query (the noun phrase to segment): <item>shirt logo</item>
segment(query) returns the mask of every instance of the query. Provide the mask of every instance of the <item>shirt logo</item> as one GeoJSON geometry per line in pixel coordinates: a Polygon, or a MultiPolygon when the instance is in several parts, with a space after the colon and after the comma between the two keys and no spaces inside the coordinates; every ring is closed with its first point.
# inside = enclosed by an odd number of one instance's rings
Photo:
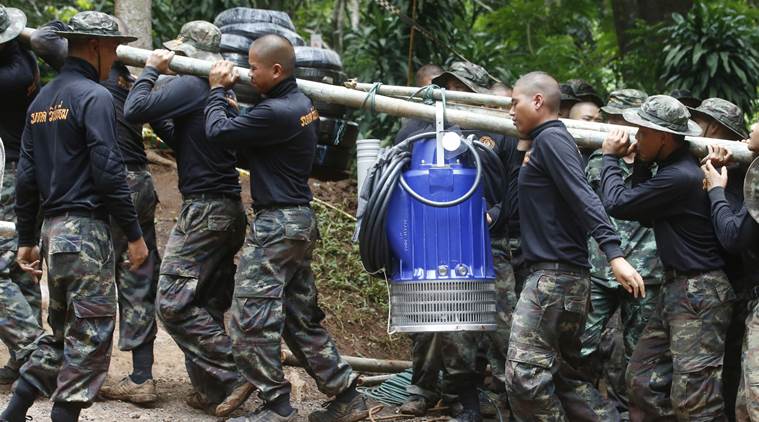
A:
{"type": "Polygon", "coordinates": [[[31,112],[30,115],[31,118],[30,123],[34,125],[42,123],[55,122],[61,120],[67,120],[69,110],[67,107],[63,107],[63,103],[62,102],[55,106],[50,106],[47,111],[31,112]]]}
{"type": "Polygon", "coordinates": [[[492,137],[488,136],[483,136],[478,140],[492,150],[493,149],[495,148],[495,142],[492,137]]]}
{"type": "Polygon", "coordinates": [[[304,127],[310,124],[319,119],[319,114],[317,110],[312,107],[310,112],[300,117],[299,120],[302,127],[304,127]]]}

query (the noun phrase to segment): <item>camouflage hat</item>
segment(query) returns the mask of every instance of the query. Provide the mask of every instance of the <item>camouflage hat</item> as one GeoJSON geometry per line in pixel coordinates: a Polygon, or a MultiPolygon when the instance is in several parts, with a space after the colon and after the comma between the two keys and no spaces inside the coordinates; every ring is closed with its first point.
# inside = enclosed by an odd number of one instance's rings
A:
{"type": "Polygon", "coordinates": [[[581,100],[577,97],[576,97],[572,88],[569,84],[561,83],[559,85],[561,96],[560,101],[573,101],[578,102],[581,100]]]}
{"type": "Polygon", "coordinates": [[[674,98],[666,95],[655,95],[647,98],[639,108],[624,110],[622,114],[624,119],[628,122],[632,124],[679,135],[690,136],[697,136],[701,135],[702,131],[699,125],[690,119],[690,114],[688,110],[684,105],[674,98]]]}
{"type": "Polygon", "coordinates": [[[15,8],[7,7],[0,5],[0,43],[4,43],[16,38],[26,26],[27,19],[24,13],[20,10],[15,8]]]}
{"type": "Polygon", "coordinates": [[[719,98],[708,98],[702,102],[697,108],[689,107],[694,116],[701,115],[707,116],[715,120],[723,126],[736,134],[742,139],[748,138],[748,134],[744,126],[744,113],[740,107],[726,100],[719,98]]]}
{"type": "Polygon", "coordinates": [[[220,53],[221,32],[216,26],[209,22],[203,21],[192,21],[183,25],[179,35],[176,39],[164,42],[163,46],[168,49],[180,53],[185,56],[203,60],[212,61],[222,60],[220,53]]]}
{"type": "Polygon", "coordinates": [[[82,39],[95,38],[112,39],[117,40],[122,43],[127,43],[137,40],[137,37],[130,36],[123,34],[119,31],[119,26],[117,21],[114,17],[104,13],[95,11],[87,11],[78,13],[71,18],[69,22],[69,29],[64,31],[55,31],[53,32],[67,39],[82,39]]]}
{"type": "Polygon", "coordinates": [[[701,103],[701,99],[698,98],[693,95],[692,92],[686,89],[677,89],[672,91],[669,95],[675,98],[685,105],[689,107],[697,107],[701,103]]]}
{"type": "Polygon", "coordinates": [[[447,71],[436,77],[432,81],[433,84],[444,87],[451,78],[456,79],[469,88],[473,93],[487,93],[489,86],[489,78],[487,73],[481,66],[468,62],[454,62],[447,71]]]}
{"type": "Polygon", "coordinates": [[[603,100],[593,87],[587,82],[581,79],[571,79],[566,82],[572,89],[575,96],[581,101],[587,101],[595,103],[598,107],[602,107],[604,104],[603,100]]]}
{"type": "Polygon", "coordinates": [[[622,89],[613,91],[609,96],[606,106],[601,107],[601,111],[610,115],[617,115],[622,114],[625,109],[640,107],[648,96],[646,93],[640,90],[632,89],[622,89]]]}

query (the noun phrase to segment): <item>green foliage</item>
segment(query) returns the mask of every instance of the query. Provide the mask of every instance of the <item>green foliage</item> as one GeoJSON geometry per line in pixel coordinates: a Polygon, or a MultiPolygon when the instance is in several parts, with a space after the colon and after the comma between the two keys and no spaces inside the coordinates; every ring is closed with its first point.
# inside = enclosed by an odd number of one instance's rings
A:
{"type": "Polygon", "coordinates": [[[361,263],[358,246],[351,241],[355,223],[340,213],[322,205],[318,202],[313,202],[319,224],[321,239],[314,255],[313,268],[317,282],[323,286],[328,286],[332,289],[341,290],[356,296],[354,306],[358,308],[366,308],[377,306],[385,307],[387,303],[387,288],[384,281],[371,277],[365,272],[361,263]]]}
{"type": "Polygon", "coordinates": [[[682,88],[691,90],[699,98],[719,97],[726,99],[737,104],[749,113],[754,107],[753,103],[759,83],[759,52],[756,47],[759,37],[756,20],[739,13],[733,8],[720,4],[708,4],[705,2],[695,5],[686,17],[677,14],[673,15],[674,23],[660,30],[668,37],[663,52],[665,56],[662,77],[669,88],[676,89],[682,88]]]}

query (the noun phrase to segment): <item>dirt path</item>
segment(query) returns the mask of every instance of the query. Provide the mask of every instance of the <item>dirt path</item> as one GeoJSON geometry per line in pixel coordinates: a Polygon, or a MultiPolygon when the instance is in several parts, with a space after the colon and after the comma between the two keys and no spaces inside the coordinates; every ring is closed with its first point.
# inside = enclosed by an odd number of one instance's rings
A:
{"type": "MultiPolygon", "coordinates": [[[[160,400],[154,408],[143,408],[127,403],[111,401],[95,403],[81,414],[80,421],[126,422],[132,420],[163,422],[217,421],[221,420],[188,407],[183,400],[191,391],[191,386],[185,370],[183,354],[170,337],[159,325],[159,329],[155,347],[155,363],[153,371],[158,385],[160,400]]],[[[408,359],[408,340],[397,337],[390,339],[385,333],[386,314],[364,316],[352,314],[353,308],[342,303],[349,300],[344,292],[321,291],[320,300],[328,315],[325,323],[343,353],[368,357],[408,359]]],[[[181,205],[181,197],[177,191],[175,173],[159,167],[151,167],[161,202],[157,214],[157,229],[160,249],[162,250],[181,205]]],[[[293,398],[300,415],[299,421],[306,421],[308,413],[318,408],[328,398],[319,393],[314,382],[301,368],[285,368],[286,375],[293,385],[293,398]]],[[[113,355],[109,372],[109,381],[116,381],[131,371],[131,354],[118,351],[118,331],[114,339],[113,355]]],[[[355,196],[355,187],[344,181],[336,184],[322,184],[316,186],[330,202],[349,207],[352,203],[347,200],[339,201],[342,193],[355,196]]],[[[36,421],[48,421],[52,404],[45,399],[37,401],[28,414],[36,421]]],[[[242,408],[232,415],[239,416],[255,409],[261,402],[252,396],[242,408]]],[[[9,393],[0,391],[0,405],[4,408],[9,399],[9,393]]],[[[247,181],[243,185],[243,202],[250,204],[247,181]]],[[[4,347],[0,347],[0,363],[7,360],[8,354],[4,347]]]]}

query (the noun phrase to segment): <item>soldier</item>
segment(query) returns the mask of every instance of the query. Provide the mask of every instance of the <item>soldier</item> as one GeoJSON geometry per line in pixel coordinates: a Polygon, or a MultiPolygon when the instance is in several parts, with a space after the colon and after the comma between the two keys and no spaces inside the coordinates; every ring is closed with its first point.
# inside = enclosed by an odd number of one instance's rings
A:
{"type": "Polygon", "coordinates": [[[580,79],[571,79],[566,82],[571,88],[573,93],[580,102],[591,102],[600,107],[604,106],[603,100],[594,87],[584,80],[580,79]]]}
{"type": "MultiPolygon", "coordinates": [[[[410,394],[409,398],[400,408],[401,413],[421,416],[436,403],[439,389],[444,401],[464,409],[454,409],[453,413],[460,421],[479,420],[479,402],[475,390],[484,376],[482,368],[477,367],[477,343],[481,343],[496,380],[494,391],[505,393],[503,367],[504,369],[512,314],[516,301],[514,272],[510,261],[511,255],[509,244],[510,224],[516,217],[516,175],[524,154],[516,151],[517,139],[496,134],[463,130],[464,135],[474,132],[478,140],[494,151],[499,158],[495,164],[503,170],[486,166],[486,196],[489,206],[487,219],[491,225],[491,245],[496,273],[497,308],[497,330],[484,336],[478,333],[462,332],[419,333],[412,336],[412,350],[413,374],[411,384],[407,389],[410,394]],[[501,179],[503,172],[507,180],[501,179]],[[442,382],[438,382],[442,371],[442,382]]],[[[449,70],[433,80],[434,84],[452,90],[462,90],[466,92],[483,92],[489,82],[487,74],[483,68],[472,63],[454,62],[449,70]]],[[[418,121],[416,132],[396,136],[398,142],[414,134],[434,131],[434,124],[418,121]]],[[[505,405],[507,400],[503,394],[501,401],[505,405]]]]}
{"type": "MultiPolygon", "coordinates": [[[[157,248],[155,228],[155,210],[158,202],[152,178],[147,166],[147,160],[142,137],[142,124],[127,122],[123,115],[124,103],[134,78],[123,63],[117,60],[113,64],[107,79],[101,83],[112,95],[116,113],[119,147],[127,169],[127,181],[149,252],[148,259],[138,272],[131,272],[123,263],[128,259],[127,252],[128,241],[116,221],[112,221],[112,236],[116,258],[116,279],[119,308],[119,350],[132,351],[133,371],[128,377],[131,382],[124,379],[114,386],[102,386],[101,393],[104,397],[124,400],[144,404],[151,403],[157,400],[156,386],[152,376],[153,356],[153,344],[157,331],[154,308],[160,259],[157,248]]],[[[66,39],[56,34],[55,30],[66,30],[67,26],[59,21],[54,21],[39,28],[32,34],[31,44],[41,57],[58,70],[64,64],[68,46],[66,39]]],[[[152,122],[155,131],[161,133],[165,130],[166,122],[152,122]]],[[[116,18],[121,33],[129,33],[120,19],[116,18]]]]}
{"type": "Polygon", "coordinates": [[[490,94],[498,96],[511,97],[514,88],[509,85],[502,82],[495,82],[490,88],[490,94]]]}
{"type": "Polygon", "coordinates": [[[69,40],[69,55],[58,77],[44,87],[29,107],[18,166],[16,211],[18,216],[19,251],[17,261],[24,270],[39,276],[40,255],[46,262],[50,294],[49,321],[54,333],[44,335],[36,341],[36,348],[22,368],[10,402],[1,417],[10,422],[23,421],[27,411],[39,394],[51,397],[54,403],[50,418],[54,421],[76,421],[82,408],[90,405],[105,379],[109,365],[116,308],[114,255],[108,222],[109,214],[117,221],[129,240],[128,253],[131,270],[137,270],[145,260],[148,253],[129,192],[122,158],[117,147],[116,119],[110,93],[97,82],[106,77],[114,59],[117,45],[137,39],[119,33],[115,18],[99,12],[82,12],[70,19],[71,30],[59,33],[69,40]],[[39,249],[35,246],[37,209],[41,206],[44,218],[39,249]]]}
{"type": "Polygon", "coordinates": [[[590,233],[598,242],[608,259],[613,273],[622,286],[635,296],[644,295],[643,280],[623,257],[619,239],[611,226],[598,198],[593,192],[583,174],[580,154],[572,137],[558,118],[560,103],[560,85],[549,75],[542,72],[533,72],[521,77],[515,85],[510,113],[520,134],[532,140],[532,147],[518,175],[518,197],[523,253],[529,273],[515,310],[509,343],[506,371],[506,385],[513,414],[517,420],[613,420],[619,418],[615,408],[604,401],[600,394],[579,372],[580,338],[584,328],[589,296],[587,237],[590,233]]]}
{"type": "MultiPolygon", "coordinates": [[[[611,218],[611,222],[619,235],[624,256],[635,268],[643,279],[646,289],[646,297],[634,298],[621,288],[614,278],[598,245],[593,239],[589,242],[591,283],[590,288],[591,307],[582,337],[582,358],[590,358],[587,366],[595,372],[601,370],[606,362],[599,362],[598,350],[602,343],[602,335],[616,312],[620,310],[624,353],[612,354],[612,360],[618,355],[622,357],[622,362],[611,362],[604,372],[606,376],[608,396],[613,399],[621,414],[627,411],[627,397],[624,378],[627,365],[642,332],[655,307],[660,286],[663,281],[663,267],[658,257],[653,230],[636,221],[611,218]]],[[[640,107],[647,97],[647,93],[632,89],[623,89],[611,92],[607,105],[601,108],[609,123],[627,125],[622,116],[623,110],[640,107]]],[[[591,154],[586,170],[586,177],[595,191],[600,194],[601,172],[603,165],[603,153],[600,148],[591,154]]],[[[626,186],[631,187],[635,152],[620,158],[619,163],[626,186]]]]}
{"type": "MultiPolygon", "coordinates": [[[[253,386],[246,382],[237,369],[232,354],[232,343],[224,328],[223,315],[230,305],[234,280],[234,256],[242,244],[247,220],[240,197],[239,176],[235,167],[236,153],[208,141],[205,134],[204,113],[209,86],[205,79],[195,76],[185,75],[174,78],[158,89],[153,89],[159,75],[169,73],[168,66],[175,53],[205,60],[220,60],[219,49],[221,33],[214,25],[203,21],[193,21],[184,25],[177,39],[163,44],[168,50],[155,50],[148,59],[143,73],[133,86],[125,102],[125,117],[130,121],[173,120],[173,132],[163,140],[176,152],[179,177],[179,188],[183,198],[182,210],[168,240],[160,268],[157,303],[158,315],[166,329],[185,354],[186,366],[195,391],[187,399],[188,405],[218,416],[226,416],[242,404],[253,391],[253,386]]],[[[109,394],[118,398],[139,393],[140,388],[130,379],[126,379],[109,394]]]]}
{"type": "MultiPolygon", "coordinates": [[[[729,420],[735,420],[735,404],[741,372],[741,347],[746,326],[745,322],[749,314],[749,308],[756,271],[752,265],[751,252],[743,248],[727,248],[725,271],[736,293],[736,299],[733,306],[733,313],[725,342],[725,355],[722,378],[722,387],[726,413],[729,420]]],[[[693,118],[704,131],[704,137],[733,140],[745,139],[749,136],[744,127],[744,118],[742,110],[731,102],[718,98],[705,99],[697,108],[690,108],[693,118]]],[[[728,162],[729,157],[723,155],[726,150],[720,147],[709,147],[716,152],[707,155],[702,164],[711,159],[715,166],[727,165],[729,176],[727,185],[723,191],[725,197],[734,212],[738,213],[743,205],[743,170],[733,163],[728,162]]]]}
{"type": "Polygon", "coordinates": [[[603,144],[602,199],[611,216],[622,219],[635,219],[653,226],[660,257],[665,269],[665,282],[662,286],[657,306],[646,327],[631,358],[627,373],[631,420],[639,421],[659,419],[696,420],[724,420],[725,416],[720,384],[726,331],[728,326],[735,294],[723,270],[724,262],[711,221],[709,199],[703,189],[703,175],[696,160],[689,152],[684,136],[698,136],[702,130],[691,119],[686,107],[672,97],[657,95],[648,98],[639,109],[624,110],[623,117],[628,123],[638,126],[637,144],[629,143],[627,131],[617,130],[610,132],[603,144]],[[618,158],[637,151],[632,187],[626,187],[618,158]],[[656,174],[650,178],[650,168],[642,164],[658,163],[656,174]]]}
{"type": "Polygon", "coordinates": [[[423,87],[431,84],[433,79],[443,73],[444,70],[438,65],[434,64],[425,64],[416,71],[415,76],[415,84],[419,87],[423,87]]]}
{"type": "MultiPolygon", "coordinates": [[[[714,165],[729,164],[730,155],[725,153],[724,147],[714,146],[717,157],[723,153],[726,157],[721,160],[708,159],[702,167],[705,175],[705,183],[712,206],[712,221],[721,246],[730,253],[739,256],[744,275],[732,284],[738,289],[736,307],[746,308],[742,316],[746,316],[744,330],[737,330],[735,326],[740,322],[737,317],[739,312],[734,312],[727,342],[731,341],[731,334],[736,335],[743,342],[742,355],[742,377],[740,365],[731,365],[729,360],[735,358],[730,347],[726,347],[725,370],[723,377],[726,407],[732,391],[726,383],[730,382],[739,384],[733,417],[739,421],[759,420],[759,407],[756,374],[759,370],[757,355],[757,330],[759,319],[759,288],[759,278],[756,269],[759,264],[759,224],[752,218],[744,204],[736,205],[727,192],[729,181],[728,173],[724,166],[718,172],[714,165]],[[729,365],[732,371],[738,371],[739,378],[727,373],[729,365]]],[[[749,150],[755,153],[759,152],[759,131],[756,124],[752,128],[751,137],[746,140],[749,150]]]]}
{"type": "Polygon", "coordinates": [[[560,86],[560,104],[559,117],[564,118],[569,118],[570,112],[573,106],[581,100],[574,94],[573,88],[567,83],[561,83],[560,86]]]}
{"type": "Polygon", "coordinates": [[[740,107],[726,100],[719,98],[708,98],[701,103],[698,107],[689,107],[694,121],[699,124],[703,132],[702,136],[710,138],[734,140],[739,141],[747,138],[747,133],[744,126],[743,117],[743,112],[740,107]]]}
{"type": "MultiPolygon", "coordinates": [[[[24,128],[27,108],[37,93],[39,86],[39,72],[34,55],[20,45],[16,39],[26,24],[26,16],[19,9],[0,7],[0,85],[4,98],[0,105],[0,134],[5,150],[5,171],[0,194],[0,220],[16,222],[16,214],[14,209],[15,197],[16,172],[22,133],[24,128]]],[[[8,387],[18,378],[18,370],[32,350],[28,347],[41,333],[41,295],[39,285],[16,264],[17,236],[0,236],[0,338],[9,350],[10,357],[4,368],[0,368],[0,385],[8,387]]]]}
{"type": "Polygon", "coordinates": [[[602,119],[599,106],[592,102],[588,101],[582,101],[573,105],[569,113],[569,119],[579,120],[591,122],[602,122],[602,119]]]}
{"type": "MultiPolygon", "coordinates": [[[[743,422],[759,420],[759,391],[757,379],[759,372],[759,303],[759,282],[756,271],[759,260],[759,252],[757,248],[759,236],[759,224],[751,218],[744,204],[737,212],[727,196],[728,174],[723,168],[718,173],[709,160],[702,168],[706,176],[706,184],[712,204],[712,219],[720,244],[730,252],[740,255],[748,276],[745,285],[751,285],[747,296],[749,314],[745,321],[745,333],[742,350],[742,375],[740,379],[735,410],[736,420],[743,422]]],[[[750,138],[743,141],[754,154],[759,154],[759,124],[755,123],[751,128],[750,138]]]]}
{"type": "Polygon", "coordinates": [[[232,63],[220,60],[213,65],[209,77],[211,89],[205,111],[205,132],[211,142],[235,147],[247,157],[251,170],[251,194],[255,216],[243,248],[239,269],[236,275],[230,330],[235,361],[246,378],[257,387],[264,404],[256,411],[234,421],[261,422],[294,421],[298,412],[290,404],[290,384],[284,377],[281,360],[281,340],[286,343],[316,382],[321,392],[335,397],[325,409],[309,414],[309,422],[354,422],[369,416],[363,396],[356,391],[356,377],[351,368],[340,356],[333,341],[321,324],[325,315],[319,307],[311,262],[318,231],[314,212],[309,204],[312,198],[308,180],[315,152],[319,117],[309,98],[298,89],[294,76],[295,52],[289,41],[277,35],[266,35],[253,42],[249,50],[251,84],[266,98],[237,117],[229,115],[224,94],[239,78],[232,63]]]}

